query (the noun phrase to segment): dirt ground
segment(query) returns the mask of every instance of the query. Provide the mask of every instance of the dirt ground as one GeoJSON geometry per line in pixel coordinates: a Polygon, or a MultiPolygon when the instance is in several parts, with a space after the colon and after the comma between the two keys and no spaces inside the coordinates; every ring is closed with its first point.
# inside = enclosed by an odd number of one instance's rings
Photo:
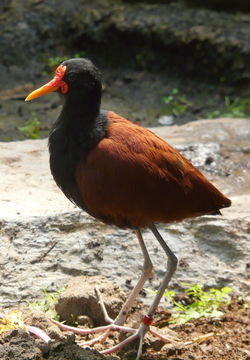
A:
{"type": "MultiPolygon", "coordinates": [[[[219,319],[204,318],[195,320],[183,325],[167,325],[167,319],[170,315],[164,312],[156,314],[154,325],[159,328],[158,330],[165,335],[170,333],[174,337],[179,339],[165,344],[151,336],[147,336],[144,342],[143,354],[140,360],[158,360],[162,359],[177,360],[221,360],[225,359],[236,360],[250,360],[250,308],[236,303],[225,309],[225,315],[219,319]]],[[[102,355],[96,350],[82,348],[76,343],[85,339],[71,335],[67,332],[61,335],[61,340],[54,340],[48,344],[44,344],[41,340],[35,339],[25,331],[20,329],[3,332],[0,336],[0,360],[65,360],[99,360],[103,359],[110,360],[129,360],[135,359],[138,343],[134,343],[130,346],[125,348],[117,355],[110,355],[106,356],[102,355]]],[[[96,348],[100,351],[115,344],[117,340],[117,336],[114,332],[103,345],[97,345],[96,348]]],[[[136,311],[131,319],[135,316],[135,323],[137,320],[140,312],[136,311]]],[[[58,338],[58,334],[54,333],[54,338],[58,338]]]]}

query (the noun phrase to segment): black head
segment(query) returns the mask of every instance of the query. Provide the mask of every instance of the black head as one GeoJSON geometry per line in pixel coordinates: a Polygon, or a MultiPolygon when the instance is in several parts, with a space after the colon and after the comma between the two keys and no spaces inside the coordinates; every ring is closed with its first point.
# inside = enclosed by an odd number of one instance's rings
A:
{"type": "Polygon", "coordinates": [[[75,97],[81,97],[87,94],[91,94],[93,92],[101,92],[101,77],[99,71],[90,60],[83,58],[74,58],[69,60],[64,61],[61,65],[66,67],[66,70],[62,79],[68,86],[67,92],[63,93],[67,96],[73,95],[75,97]]]}
{"type": "Polygon", "coordinates": [[[27,96],[26,101],[28,101],[35,98],[51,92],[57,91],[65,96],[69,100],[73,102],[78,102],[79,100],[88,102],[90,99],[92,103],[95,98],[97,102],[100,102],[102,84],[101,86],[101,77],[99,71],[90,60],[83,58],[75,58],[73,59],[67,60],[57,67],[54,78],[49,82],[43,86],[33,92],[27,96]]]}

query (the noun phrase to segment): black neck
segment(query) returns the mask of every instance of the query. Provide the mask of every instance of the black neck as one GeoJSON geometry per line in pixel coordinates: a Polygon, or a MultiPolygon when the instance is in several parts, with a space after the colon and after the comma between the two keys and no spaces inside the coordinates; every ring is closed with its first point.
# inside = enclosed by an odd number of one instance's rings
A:
{"type": "Polygon", "coordinates": [[[78,96],[70,96],[70,93],[66,98],[60,115],[58,121],[60,124],[60,126],[64,128],[67,134],[70,134],[71,137],[76,137],[76,139],[84,133],[86,135],[90,135],[91,131],[96,125],[96,121],[100,112],[101,94],[96,93],[92,94],[91,93],[83,98],[78,96]]]}
{"type": "Polygon", "coordinates": [[[62,112],[53,127],[49,137],[50,165],[52,174],[57,184],[68,198],[82,208],[86,209],[82,199],[77,188],[75,180],[75,170],[80,161],[85,161],[88,153],[106,134],[107,120],[106,112],[100,112],[100,100],[96,99],[94,101],[76,98],[73,100],[68,97],[63,106],[62,112]]]}

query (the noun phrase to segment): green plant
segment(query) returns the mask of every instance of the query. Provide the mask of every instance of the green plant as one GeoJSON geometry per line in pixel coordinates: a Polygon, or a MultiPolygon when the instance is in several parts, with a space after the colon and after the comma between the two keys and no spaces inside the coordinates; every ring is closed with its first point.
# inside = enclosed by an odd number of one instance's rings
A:
{"type": "Polygon", "coordinates": [[[249,111],[250,104],[248,100],[249,99],[244,99],[236,98],[232,100],[231,101],[229,96],[226,96],[224,102],[224,111],[216,110],[207,114],[207,118],[211,118],[209,119],[221,117],[239,118],[246,117],[246,112],[247,108],[249,111]]]}
{"type": "Polygon", "coordinates": [[[41,124],[35,112],[32,112],[31,114],[31,118],[25,122],[24,126],[19,127],[18,130],[22,133],[29,137],[31,139],[36,139],[40,138],[40,130],[41,124]]]}
{"type": "Polygon", "coordinates": [[[170,290],[166,290],[163,296],[167,297],[173,305],[173,307],[171,310],[171,317],[169,321],[171,323],[182,324],[194,319],[202,317],[219,317],[223,315],[222,311],[217,309],[223,304],[229,305],[231,301],[230,292],[233,290],[229,287],[224,287],[220,290],[218,289],[212,288],[206,291],[203,288],[202,284],[198,284],[192,285],[185,283],[181,284],[189,287],[184,291],[191,300],[191,304],[184,305],[178,301],[178,297],[175,291],[170,290]]]}
{"type": "Polygon", "coordinates": [[[164,295],[170,299],[173,303],[175,305],[172,310],[172,314],[170,322],[179,324],[184,323],[192,319],[196,319],[202,317],[219,317],[223,315],[222,311],[217,309],[223,304],[229,305],[231,301],[229,294],[232,290],[230,287],[224,287],[220,290],[218,289],[212,288],[206,291],[203,290],[202,284],[191,285],[184,283],[185,286],[189,286],[184,292],[189,296],[192,301],[192,303],[184,306],[173,299],[175,295],[167,292],[164,295]]]}
{"type": "Polygon", "coordinates": [[[65,289],[65,287],[62,288],[57,291],[52,293],[48,293],[46,290],[42,289],[42,291],[44,295],[44,299],[32,302],[27,301],[28,306],[32,308],[38,309],[42,311],[48,315],[49,317],[59,321],[59,317],[54,308],[57,301],[61,294],[65,289]]]}
{"type": "Polygon", "coordinates": [[[162,101],[166,104],[166,106],[164,110],[165,111],[169,114],[171,114],[175,116],[178,116],[186,112],[189,108],[192,105],[190,101],[189,102],[185,96],[183,96],[179,95],[179,90],[175,88],[171,91],[170,95],[162,97],[162,101]]]}
{"type": "Polygon", "coordinates": [[[86,52],[84,51],[80,51],[82,52],[75,53],[71,56],[59,56],[47,57],[42,60],[46,67],[46,71],[45,69],[42,73],[42,75],[50,75],[54,72],[58,65],[60,65],[60,64],[68,59],[73,58],[77,58],[85,56],[86,52]]]}

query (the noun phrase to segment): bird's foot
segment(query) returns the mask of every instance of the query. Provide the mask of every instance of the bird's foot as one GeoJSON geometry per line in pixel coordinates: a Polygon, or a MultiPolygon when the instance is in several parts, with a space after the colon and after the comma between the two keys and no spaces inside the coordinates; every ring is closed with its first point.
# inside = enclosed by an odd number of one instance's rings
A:
{"type": "MultiPolygon", "coordinates": [[[[76,334],[83,335],[95,334],[97,333],[104,332],[104,334],[98,337],[101,340],[94,341],[96,339],[93,339],[93,343],[93,344],[97,342],[103,342],[108,336],[111,331],[117,331],[134,333],[137,331],[134,329],[129,327],[117,325],[115,323],[103,326],[97,327],[90,329],[83,329],[66,325],[59,322],[53,319],[50,320],[61,329],[63,330],[70,331],[76,334]]],[[[89,345],[89,342],[84,343],[89,345]]]]}
{"type": "Polygon", "coordinates": [[[113,331],[119,331],[133,334],[118,344],[108,349],[101,351],[101,353],[106,355],[120,351],[124,347],[139,338],[139,346],[137,354],[136,360],[139,360],[142,352],[142,348],[144,337],[147,332],[151,333],[153,336],[157,337],[162,341],[166,343],[172,342],[177,343],[179,339],[171,335],[165,336],[159,333],[152,328],[150,326],[153,320],[147,316],[144,316],[141,326],[137,330],[126,326],[121,326],[114,323],[103,326],[90,329],[82,329],[74,327],[69,326],[58,322],[54,320],[50,320],[63,330],[71,331],[76,334],[83,335],[95,334],[103,332],[104,333],[95,338],[88,341],[83,342],[79,342],[79,345],[83,347],[92,346],[98,343],[102,343],[108,338],[109,334],[113,331]]]}
{"type": "MultiPolygon", "coordinates": [[[[139,344],[139,348],[138,348],[136,360],[139,360],[141,356],[142,352],[142,348],[143,342],[144,337],[149,327],[149,326],[144,323],[142,323],[138,330],[133,330],[136,332],[118,344],[108,349],[101,351],[101,353],[105,355],[117,352],[119,351],[128,344],[138,339],[140,340],[139,344]]],[[[144,319],[147,318],[146,316],[144,319]]]]}
{"type": "Polygon", "coordinates": [[[130,336],[126,339],[124,340],[120,343],[106,350],[101,351],[101,353],[105,355],[117,352],[119,351],[128,344],[136,340],[137,339],[139,339],[139,348],[138,348],[136,360],[139,360],[141,356],[142,352],[143,342],[145,335],[147,332],[151,333],[153,336],[157,337],[162,341],[166,343],[172,342],[174,343],[178,343],[179,339],[176,337],[171,335],[165,336],[159,333],[150,327],[151,324],[153,320],[147,316],[144,316],[142,323],[138,330],[134,331],[136,332],[130,336]]]}
{"type": "Polygon", "coordinates": [[[146,333],[148,332],[155,337],[157,337],[162,341],[166,343],[172,342],[177,343],[179,339],[171,335],[165,336],[159,333],[151,327],[153,321],[152,317],[145,315],[142,320],[139,329],[135,329],[127,326],[123,326],[126,317],[122,309],[115,320],[109,317],[108,313],[105,306],[103,298],[97,286],[95,289],[96,294],[106,322],[110,324],[90,329],[82,329],[66,325],[51,319],[51,321],[63,330],[71,331],[76,334],[83,335],[91,335],[95,334],[102,333],[102,334],[90,340],[82,342],[78,342],[79,346],[85,347],[92,346],[98,343],[103,343],[107,339],[111,332],[115,331],[131,333],[131,335],[124,340],[118,344],[108,349],[101,351],[102,354],[109,354],[117,352],[130,343],[138,339],[139,339],[139,346],[137,354],[136,360],[140,360],[139,359],[142,353],[143,341],[146,333]]]}

